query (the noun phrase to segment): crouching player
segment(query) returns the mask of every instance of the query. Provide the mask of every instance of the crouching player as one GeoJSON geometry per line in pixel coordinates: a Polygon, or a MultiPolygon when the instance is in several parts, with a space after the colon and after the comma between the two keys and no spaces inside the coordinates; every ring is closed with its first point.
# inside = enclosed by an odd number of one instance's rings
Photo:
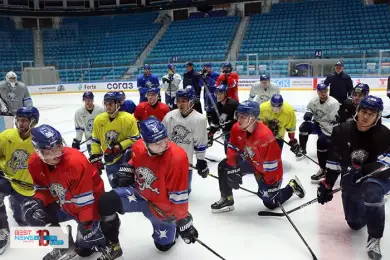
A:
{"type": "MultiPolygon", "coordinates": [[[[151,221],[153,228],[153,238],[156,248],[161,251],[168,251],[174,244],[179,234],[186,243],[193,243],[198,236],[198,232],[192,224],[192,217],[188,212],[188,171],[189,165],[186,153],[183,149],[168,139],[167,131],[164,126],[158,119],[152,117],[140,122],[140,132],[142,140],[138,140],[132,147],[132,158],[128,164],[122,165],[114,180],[119,188],[115,188],[109,192],[104,193],[99,200],[99,213],[102,219],[111,226],[119,226],[119,221],[117,213],[123,214],[129,212],[141,212],[151,221]],[[173,221],[167,218],[172,216],[173,221]]],[[[105,234],[111,248],[112,260],[123,254],[118,240],[119,229],[112,229],[110,234],[105,234]]]]}

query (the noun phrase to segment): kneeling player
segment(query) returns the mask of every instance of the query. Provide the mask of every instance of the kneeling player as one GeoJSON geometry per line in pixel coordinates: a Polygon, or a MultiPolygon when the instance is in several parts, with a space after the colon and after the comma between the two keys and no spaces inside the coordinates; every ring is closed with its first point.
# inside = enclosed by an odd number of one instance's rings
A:
{"type": "Polygon", "coordinates": [[[339,112],[339,123],[342,123],[347,121],[348,120],[352,120],[356,113],[356,109],[360,102],[368,95],[370,90],[368,85],[366,84],[358,83],[354,88],[352,94],[352,99],[347,98],[341,106],[339,112]]]}
{"type": "Polygon", "coordinates": [[[221,195],[221,199],[210,206],[213,212],[221,212],[234,210],[234,203],[232,189],[239,189],[239,185],[242,184],[242,176],[248,173],[254,173],[258,186],[258,196],[262,199],[265,206],[270,209],[274,209],[278,207],[278,202],[282,204],[290,198],[294,193],[301,198],[305,197],[305,192],[298,178],[292,179],[286,187],[281,189],[283,170],[280,148],[276,141],[274,136],[270,129],[261,122],[257,122],[260,112],[258,103],[253,101],[245,101],[238,106],[237,113],[237,118],[238,122],[234,125],[231,131],[230,140],[228,145],[227,158],[220,162],[218,166],[219,184],[221,195]]]}
{"type": "MultiPolygon", "coordinates": [[[[102,230],[105,228],[100,226],[96,200],[104,193],[104,184],[96,168],[91,165],[83,154],[73,148],[63,147],[63,140],[60,133],[55,129],[48,125],[42,125],[32,129],[32,142],[36,152],[31,155],[28,164],[28,168],[31,174],[36,190],[34,198],[24,203],[23,209],[26,220],[31,226],[43,226],[50,224],[53,226],[59,226],[59,222],[73,218],[78,222],[78,230],[75,245],[72,236],[69,237],[69,248],[62,249],[58,248],[47,254],[43,259],[48,260],[69,259],[77,254],[83,257],[88,256],[95,252],[94,247],[105,246],[105,239],[102,230]],[[62,209],[65,213],[69,214],[68,218],[62,219],[58,218],[62,209]]],[[[110,228],[106,226],[106,230],[110,228]]]]}
{"type": "Polygon", "coordinates": [[[151,116],[155,116],[157,118],[161,121],[162,121],[166,114],[170,111],[169,106],[159,101],[158,99],[160,95],[160,89],[158,88],[148,88],[146,94],[147,100],[146,102],[142,102],[139,104],[137,106],[134,113],[135,118],[139,121],[143,121],[151,116]]]}
{"type": "Polygon", "coordinates": [[[326,169],[325,168],[328,151],[328,146],[330,141],[330,137],[334,125],[337,124],[339,105],[338,101],[334,98],[328,95],[328,85],[321,83],[317,85],[317,92],[318,96],[312,99],[307,106],[307,111],[303,116],[304,121],[299,128],[299,142],[301,146],[303,154],[306,154],[306,147],[308,140],[308,136],[311,134],[318,134],[317,147],[317,155],[320,168],[318,172],[311,176],[312,183],[317,183],[324,178],[326,169]]]}
{"type": "Polygon", "coordinates": [[[9,195],[10,204],[14,218],[21,227],[27,225],[22,212],[21,205],[24,201],[31,198],[34,194],[34,190],[32,186],[32,178],[27,168],[28,158],[34,151],[31,141],[31,129],[38,123],[39,117],[39,111],[34,107],[21,107],[16,112],[15,122],[16,128],[7,129],[0,134],[0,165],[2,165],[2,171],[0,171],[0,199],[0,255],[5,251],[10,241],[9,226],[7,219],[7,215],[6,208],[4,204],[4,198],[9,195]]]}
{"type": "Polygon", "coordinates": [[[390,141],[390,130],[379,122],[383,109],[383,103],[380,98],[373,96],[367,96],[358,105],[355,120],[343,123],[335,127],[332,134],[328,160],[326,165],[328,169],[326,173],[326,179],[320,183],[317,194],[319,203],[323,204],[333,199],[331,192],[339,174],[341,174],[342,199],[345,217],[348,225],[354,230],[359,230],[367,225],[368,237],[366,249],[370,260],[378,260],[382,258],[380,248],[380,241],[383,235],[385,224],[385,202],[384,195],[390,191],[390,169],[384,169],[371,177],[366,177],[363,181],[356,183],[358,179],[367,175],[386,166],[390,166],[390,157],[389,153],[390,141]]]}
{"type": "Polygon", "coordinates": [[[119,219],[116,212],[123,214],[127,212],[142,212],[151,222],[154,230],[152,235],[156,248],[161,251],[168,251],[175,243],[176,239],[179,234],[186,243],[194,243],[198,233],[192,223],[192,217],[188,212],[188,169],[189,165],[186,153],[183,149],[168,139],[166,130],[162,123],[155,118],[151,117],[140,123],[140,132],[142,139],[137,141],[132,148],[132,159],[121,167],[114,180],[118,187],[102,195],[99,200],[99,213],[103,221],[112,226],[118,225],[118,229],[113,229],[105,236],[109,241],[110,252],[113,260],[123,254],[120,248],[118,237],[119,219]],[[171,215],[173,220],[167,219],[171,215]]]}

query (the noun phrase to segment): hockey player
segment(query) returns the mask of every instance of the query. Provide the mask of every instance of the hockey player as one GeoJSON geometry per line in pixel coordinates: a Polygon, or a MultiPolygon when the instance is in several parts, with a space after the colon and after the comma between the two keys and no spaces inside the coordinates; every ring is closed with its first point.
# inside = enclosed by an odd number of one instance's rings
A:
{"type": "Polygon", "coordinates": [[[345,122],[348,120],[353,120],[353,118],[356,113],[356,108],[364,97],[368,96],[370,90],[368,85],[366,84],[358,83],[354,88],[352,92],[352,97],[350,100],[349,98],[345,100],[343,104],[341,106],[339,112],[339,123],[345,122]]]}
{"type": "Polygon", "coordinates": [[[261,75],[260,77],[260,81],[256,82],[252,87],[250,91],[249,98],[249,100],[255,101],[259,103],[260,105],[265,102],[269,100],[274,94],[280,94],[280,87],[274,83],[271,82],[270,77],[271,76],[265,75],[261,75]]]}
{"type": "Polygon", "coordinates": [[[134,113],[136,107],[135,103],[131,100],[126,100],[126,95],[124,91],[119,91],[121,98],[121,103],[120,101],[121,106],[119,111],[123,111],[132,114],[134,113]]]}
{"type": "Polygon", "coordinates": [[[139,103],[146,101],[146,94],[147,88],[155,87],[159,87],[159,80],[157,76],[152,74],[151,73],[151,67],[147,64],[145,64],[144,67],[144,73],[138,76],[137,81],[137,87],[139,91],[140,95],[140,99],[139,103]]]}
{"type": "Polygon", "coordinates": [[[147,98],[147,102],[143,102],[138,105],[135,110],[134,116],[138,121],[142,121],[150,117],[150,116],[154,116],[159,119],[158,120],[162,121],[166,114],[170,111],[169,106],[159,101],[158,100],[160,93],[160,89],[158,88],[149,88],[146,94],[147,98]]]}
{"type": "Polygon", "coordinates": [[[165,103],[169,106],[170,110],[176,109],[177,108],[175,100],[176,94],[177,91],[181,88],[180,85],[182,81],[181,77],[178,73],[174,72],[176,71],[176,66],[173,64],[168,64],[168,74],[162,77],[162,83],[161,87],[165,92],[165,103]]]}
{"type": "Polygon", "coordinates": [[[17,110],[15,120],[16,128],[8,129],[0,133],[0,193],[0,255],[5,251],[10,241],[10,233],[6,210],[4,203],[5,196],[10,196],[10,204],[14,218],[20,226],[25,226],[26,224],[21,207],[22,202],[30,198],[34,195],[34,189],[27,186],[33,183],[31,176],[27,168],[28,158],[34,151],[31,141],[31,129],[39,122],[39,111],[34,107],[22,107],[17,110]],[[20,181],[26,184],[26,186],[16,183],[20,181]]]}
{"type": "MultiPolygon", "coordinates": [[[[209,170],[205,157],[207,142],[207,118],[193,109],[195,96],[192,86],[189,86],[182,90],[179,90],[176,94],[178,108],[169,112],[164,118],[163,123],[167,130],[169,139],[181,147],[186,151],[190,165],[193,165],[194,151],[197,159],[196,169],[199,175],[205,178],[208,176],[209,170]]],[[[189,191],[191,191],[192,171],[190,168],[189,173],[189,191]]]]}
{"type": "Polygon", "coordinates": [[[76,138],[74,138],[72,144],[72,148],[80,150],[80,145],[82,140],[83,134],[87,143],[87,149],[89,154],[91,154],[91,143],[93,124],[95,117],[101,113],[105,112],[103,108],[94,104],[94,94],[89,91],[83,93],[82,99],[83,97],[84,106],[78,109],[75,114],[74,120],[75,122],[76,138]]]}
{"type": "Polygon", "coordinates": [[[204,90],[204,103],[206,114],[209,124],[211,124],[211,118],[216,108],[217,102],[216,94],[215,96],[214,94],[216,87],[215,85],[217,80],[220,74],[212,70],[212,66],[211,63],[205,63],[203,69],[200,73],[201,78],[203,82],[204,90]]]}
{"type": "Polygon", "coordinates": [[[216,86],[223,84],[228,86],[228,97],[230,97],[234,99],[238,102],[239,102],[238,89],[239,76],[238,76],[237,72],[232,72],[232,64],[229,62],[222,64],[222,72],[219,76],[216,83],[216,86]]]}
{"type": "Polygon", "coordinates": [[[194,66],[193,62],[189,61],[187,61],[185,65],[186,67],[186,71],[183,75],[183,88],[190,86],[193,88],[195,97],[194,100],[194,104],[193,106],[196,111],[202,114],[203,113],[200,99],[201,93],[201,83],[200,75],[194,70],[194,66]]]}
{"type": "Polygon", "coordinates": [[[334,98],[328,95],[328,86],[323,83],[317,84],[317,92],[318,96],[312,99],[307,106],[307,111],[303,116],[304,121],[299,128],[299,142],[302,149],[302,153],[306,155],[306,147],[309,134],[318,134],[317,147],[317,157],[320,168],[317,174],[312,175],[311,178],[312,183],[317,183],[324,178],[326,169],[325,168],[328,151],[328,146],[330,141],[330,137],[334,125],[337,124],[339,105],[338,101],[334,98]]]}
{"type": "Polygon", "coordinates": [[[106,244],[102,230],[110,228],[100,225],[97,205],[97,201],[100,195],[104,193],[104,184],[96,168],[91,165],[82,153],[72,148],[64,147],[61,135],[57,130],[48,125],[42,125],[32,129],[32,141],[35,151],[31,156],[28,162],[28,170],[30,171],[36,190],[33,199],[26,201],[23,205],[23,211],[27,222],[32,226],[44,226],[50,224],[57,227],[62,220],[58,218],[58,213],[62,211],[68,214],[69,218],[75,219],[78,223],[78,230],[75,245],[72,236],[69,236],[69,248],[60,249],[56,248],[45,256],[42,260],[50,260],[69,259],[77,254],[83,257],[89,256],[95,252],[94,247],[99,246],[104,247],[106,244]]]}
{"type": "Polygon", "coordinates": [[[100,172],[103,170],[103,165],[101,160],[103,156],[106,164],[106,171],[109,181],[112,187],[112,180],[113,174],[117,172],[122,161],[122,156],[139,137],[139,134],[136,120],[133,115],[126,112],[119,112],[121,95],[117,92],[107,92],[104,97],[105,112],[97,116],[94,121],[94,125],[92,135],[91,153],[90,160],[100,172]]]}
{"type": "Polygon", "coordinates": [[[292,106],[287,103],[280,94],[274,94],[271,98],[271,100],[265,102],[260,105],[260,120],[265,123],[268,127],[273,133],[276,138],[277,136],[277,141],[282,151],[284,142],[283,142],[286,131],[287,131],[289,139],[289,144],[294,154],[296,154],[297,159],[301,158],[303,155],[297,140],[295,137],[296,123],[296,117],[295,112],[292,106]]]}
{"type": "Polygon", "coordinates": [[[224,137],[225,153],[226,155],[228,141],[230,138],[230,132],[233,125],[237,122],[236,117],[236,111],[239,103],[235,99],[227,97],[228,86],[224,85],[220,85],[215,89],[215,93],[217,100],[216,111],[212,111],[211,115],[211,119],[210,128],[208,134],[208,142],[207,146],[210,147],[213,145],[214,134],[220,129],[222,130],[222,136],[224,137]]]}
{"type": "Polygon", "coordinates": [[[234,203],[232,189],[238,189],[240,184],[242,184],[242,176],[248,173],[254,173],[258,186],[258,196],[262,199],[265,206],[270,209],[274,209],[278,207],[278,203],[283,203],[289,199],[294,193],[301,198],[305,197],[305,192],[297,177],[291,180],[285,188],[280,188],[282,183],[283,171],[280,148],[276,141],[274,136],[269,128],[262,123],[257,121],[260,113],[258,103],[250,100],[240,103],[237,109],[237,121],[232,128],[227,153],[227,158],[221,161],[218,165],[219,184],[221,195],[220,200],[211,205],[212,212],[221,212],[234,210],[234,203]]]}
{"type": "Polygon", "coordinates": [[[385,169],[369,178],[368,175],[377,170],[381,170],[384,166],[390,167],[390,158],[389,154],[390,142],[390,130],[379,122],[383,111],[383,104],[382,99],[374,96],[367,96],[358,105],[354,119],[356,121],[348,121],[337,126],[333,130],[329,152],[328,160],[326,165],[328,169],[324,180],[320,182],[317,194],[319,203],[323,204],[332,200],[333,196],[331,192],[337,178],[341,174],[342,201],[344,210],[345,218],[349,227],[354,230],[359,230],[367,225],[368,237],[366,249],[368,254],[369,259],[374,260],[382,259],[380,248],[380,241],[383,235],[385,224],[385,205],[384,195],[390,191],[389,169],[385,169]],[[357,184],[357,180],[365,176],[366,178],[357,184]]]}
{"type": "Polygon", "coordinates": [[[0,81],[0,109],[1,115],[10,115],[14,116],[19,108],[24,107],[32,107],[33,103],[29,92],[27,86],[23,82],[17,81],[17,76],[15,72],[11,71],[6,74],[5,81],[0,81]]]}
{"type": "Polygon", "coordinates": [[[164,252],[169,250],[175,243],[179,234],[186,243],[194,243],[198,233],[192,223],[192,217],[188,212],[188,161],[186,153],[183,149],[168,139],[166,130],[162,123],[155,118],[151,117],[140,123],[140,131],[142,140],[138,140],[132,147],[132,158],[129,163],[123,166],[114,179],[118,187],[102,195],[99,200],[99,213],[103,222],[112,227],[118,227],[110,230],[109,234],[105,234],[109,244],[110,259],[115,259],[123,254],[118,239],[119,220],[117,212],[123,214],[129,212],[141,212],[150,220],[154,231],[152,236],[157,249],[164,252]]]}

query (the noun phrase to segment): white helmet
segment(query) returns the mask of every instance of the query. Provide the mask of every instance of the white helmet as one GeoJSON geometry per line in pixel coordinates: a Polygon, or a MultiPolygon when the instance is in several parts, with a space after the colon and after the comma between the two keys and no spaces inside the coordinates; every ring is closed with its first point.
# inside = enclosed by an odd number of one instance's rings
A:
{"type": "Polygon", "coordinates": [[[8,84],[12,87],[15,87],[17,82],[17,76],[15,72],[11,71],[7,73],[5,79],[8,84]]]}

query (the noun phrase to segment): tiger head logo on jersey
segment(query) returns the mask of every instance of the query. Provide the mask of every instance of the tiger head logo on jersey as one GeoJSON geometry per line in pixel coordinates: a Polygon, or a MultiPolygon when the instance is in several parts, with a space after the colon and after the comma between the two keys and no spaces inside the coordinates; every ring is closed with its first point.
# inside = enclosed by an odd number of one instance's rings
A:
{"type": "Polygon", "coordinates": [[[181,125],[178,125],[174,127],[172,132],[171,141],[172,141],[177,144],[181,143],[184,144],[189,144],[191,143],[190,140],[185,140],[188,135],[190,132],[188,129],[181,125]]]}
{"type": "Polygon", "coordinates": [[[49,190],[52,196],[57,199],[57,203],[62,207],[64,204],[68,203],[72,203],[71,201],[67,201],[66,199],[66,195],[67,189],[64,188],[61,184],[57,183],[53,183],[49,185],[49,190]]]}
{"type": "Polygon", "coordinates": [[[319,109],[317,109],[314,114],[314,118],[316,119],[320,119],[324,117],[326,114],[325,112],[319,109]]]}
{"type": "Polygon", "coordinates": [[[155,180],[157,180],[157,178],[155,175],[149,168],[145,167],[139,167],[135,169],[136,175],[136,181],[138,185],[138,188],[142,191],[146,189],[148,189],[158,194],[160,194],[160,192],[158,188],[153,188],[151,187],[155,180]]]}
{"type": "Polygon", "coordinates": [[[150,81],[146,81],[145,84],[146,87],[151,88],[153,85],[154,84],[150,81]]]}
{"type": "Polygon", "coordinates": [[[18,101],[18,100],[15,93],[11,92],[9,92],[7,96],[8,101],[18,101]]]}
{"type": "Polygon", "coordinates": [[[120,134],[114,130],[111,130],[107,132],[105,138],[105,142],[107,146],[109,146],[113,144],[117,143],[118,138],[120,134]]]}
{"type": "Polygon", "coordinates": [[[92,132],[93,128],[94,119],[89,119],[91,120],[88,120],[87,124],[86,129],[88,132],[92,132]]]}
{"type": "Polygon", "coordinates": [[[8,162],[8,167],[12,168],[12,169],[15,174],[18,170],[22,169],[26,169],[28,168],[27,164],[29,156],[29,152],[28,154],[25,150],[16,149],[13,153],[10,160],[8,162]]]}

